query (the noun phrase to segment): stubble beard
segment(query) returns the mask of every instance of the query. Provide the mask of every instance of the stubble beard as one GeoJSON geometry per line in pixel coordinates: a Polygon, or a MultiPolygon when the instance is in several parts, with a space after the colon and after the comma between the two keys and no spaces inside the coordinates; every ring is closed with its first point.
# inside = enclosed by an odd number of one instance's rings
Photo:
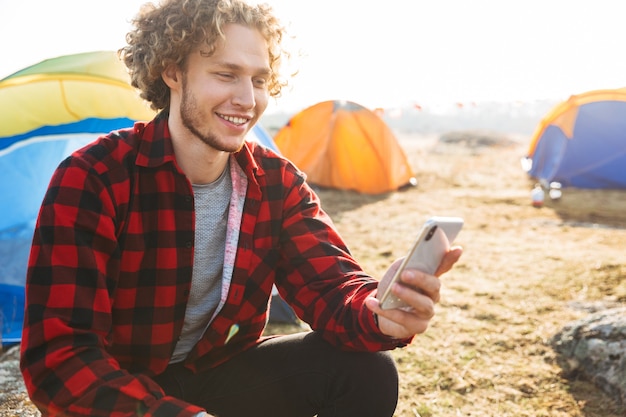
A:
{"type": "Polygon", "coordinates": [[[221,142],[213,132],[209,131],[202,133],[198,127],[201,123],[202,116],[195,98],[190,92],[187,87],[186,76],[183,75],[182,86],[182,97],[181,102],[180,115],[183,126],[187,129],[196,137],[208,146],[214,149],[225,152],[233,153],[239,151],[243,146],[243,141],[236,146],[229,146],[226,144],[221,142]]]}

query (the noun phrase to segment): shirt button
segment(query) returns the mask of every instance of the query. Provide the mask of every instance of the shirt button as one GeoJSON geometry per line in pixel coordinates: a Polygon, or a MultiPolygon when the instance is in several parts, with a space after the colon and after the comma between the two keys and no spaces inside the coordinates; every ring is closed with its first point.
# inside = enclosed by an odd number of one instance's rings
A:
{"type": "Polygon", "coordinates": [[[185,248],[190,248],[192,247],[192,243],[191,241],[187,241],[185,245],[187,247],[185,248]]]}

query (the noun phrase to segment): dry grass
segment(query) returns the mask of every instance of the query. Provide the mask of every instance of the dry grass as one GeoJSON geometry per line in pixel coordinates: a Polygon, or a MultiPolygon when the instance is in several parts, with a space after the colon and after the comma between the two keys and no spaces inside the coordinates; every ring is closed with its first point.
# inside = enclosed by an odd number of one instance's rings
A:
{"type": "Polygon", "coordinates": [[[526,148],[525,137],[483,147],[465,143],[443,144],[434,137],[401,137],[401,142],[417,174],[418,187],[382,196],[366,196],[348,192],[320,190],[321,200],[355,255],[369,272],[380,277],[393,259],[403,255],[421,224],[429,215],[458,215],[465,218],[466,224],[457,242],[465,248],[464,256],[455,269],[444,277],[442,300],[430,329],[405,349],[393,351],[401,373],[401,395],[396,417],[460,416],[605,417],[623,416],[626,412],[588,382],[565,380],[561,375],[548,341],[562,326],[587,314],[586,306],[626,304],[626,268],[623,250],[626,245],[626,192],[587,192],[564,190],[563,198],[538,209],[531,206],[530,192],[532,184],[521,169],[519,161],[526,148]]]}

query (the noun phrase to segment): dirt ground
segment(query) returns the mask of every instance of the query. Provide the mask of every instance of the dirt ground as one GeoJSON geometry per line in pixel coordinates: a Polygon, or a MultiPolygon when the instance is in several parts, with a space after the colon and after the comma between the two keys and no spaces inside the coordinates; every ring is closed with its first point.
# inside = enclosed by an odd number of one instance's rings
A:
{"type": "Polygon", "coordinates": [[[382,196],[369,196],[326,190],[320,191],[322,202],[357,258],[373,276],[381,276],[391,262],[407,250],[422,222],[431,215],[463,216],[466,223],[457,240],[464,248],[464,255],[455,268],[443,277],[442,299],[431,327],[408,348],[393,351],[401,373],[401,394],[396,416],[407,417],[453,416],[614,417],[626,415],[626,409],[621,408],[588,382],[567,380],[561,377],[549,339],[567,323],[585,316],[595,309],[626,304],[626,209],[626,192],[565,190],[560,200],[547,200],[542,208],[532,207],[530,192],[533,184],[521,169],[520,158],[526,154],[527,137],[497,137],[493,140],[441,141],[438,136],[398,136],[416,173],[418,187],[382,196]]]}
{"type": "Polygon", "coordinates": [[[410,346],[393,352],[401,373],[400,399],[396,417],[460,416],[613,417],[625,415],[625,411],[587,381],[563,379],[548,340],[566,324],[588,314],[595,309],[626,304],[626,267],[624,252],[626,245],[626,192],[600,192],[565,190],[560,201],[549,201],[541,208],[532,208],[530,193],[532,184],[521,169],[520,160],[526,151],[527,137],[509,137],[493,141],[461,141],[443,144],[437,136],[398,135],[416,174],[418,185],[402,191],[376,196],[320,189],[323,206],[330,214],[356,257],[373,276],[381,276],[393,259],[404,255],[422,222],[431,215],[463,216],[466,224],[457,241],[466,252],[453,271],[443,277],[442,299],[431,327],[410,346]]]}

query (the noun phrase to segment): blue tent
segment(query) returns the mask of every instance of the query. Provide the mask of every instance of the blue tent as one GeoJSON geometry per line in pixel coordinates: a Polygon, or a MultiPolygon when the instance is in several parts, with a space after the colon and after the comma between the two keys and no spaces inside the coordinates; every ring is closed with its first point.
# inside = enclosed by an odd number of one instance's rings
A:
{"type": "Polygon", "coordinates": [[[573,187],[587,189],[626,189],[626,88],[613,90],[597,90],[574,96],[555,107],[540,123],[531,141],[530,147],[524,162],[525,169],[531,177],[543,182],[559,182],[564,187],[573,187]]]}
{"type": "Polygon", "coordinates": [[[256,124],[253,128],[248,135],[247,140],[255,141],[272,150],[275,152],[281,154],[278,148],[269,134],[260,124],[256,124]]]}

